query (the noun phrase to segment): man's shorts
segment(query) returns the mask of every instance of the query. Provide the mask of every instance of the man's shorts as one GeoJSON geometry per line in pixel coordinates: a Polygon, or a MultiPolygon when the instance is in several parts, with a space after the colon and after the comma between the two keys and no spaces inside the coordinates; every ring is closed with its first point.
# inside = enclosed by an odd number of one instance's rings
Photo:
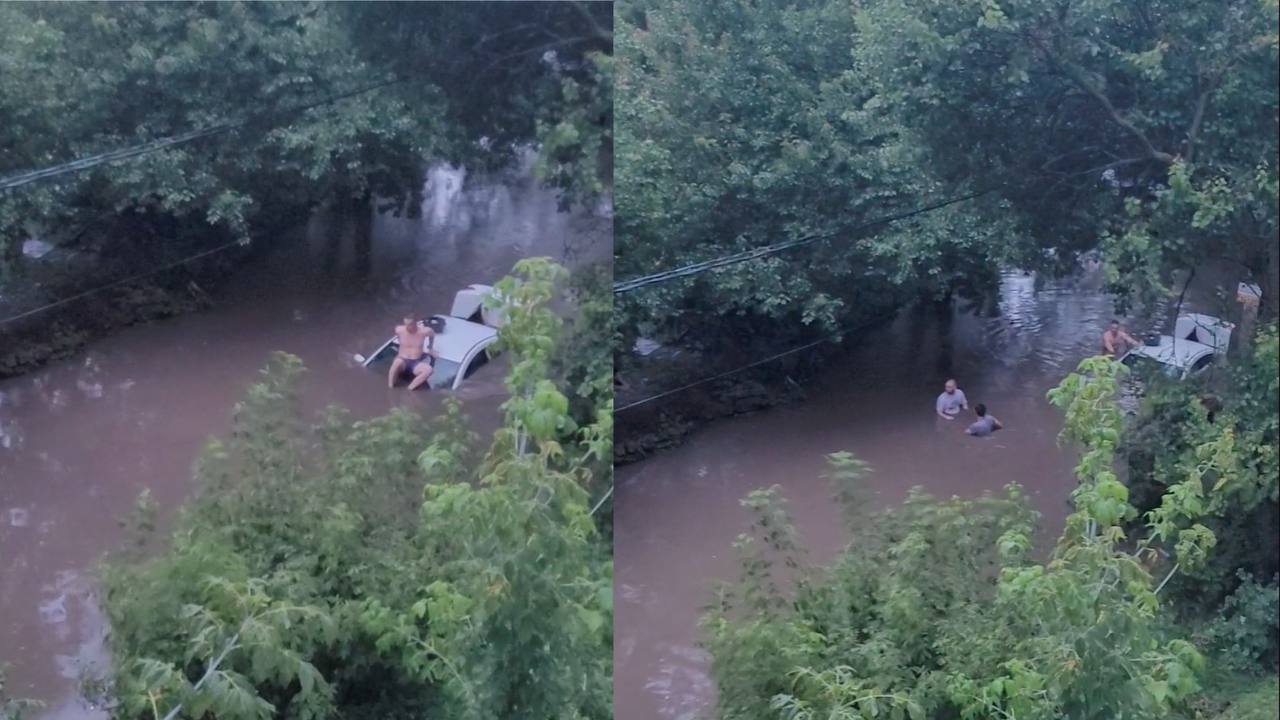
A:
{"type": "Polygon", "coordinates": [[[430,355],[425,355],[421,358],[417,359],[404,359],[403,373],[410,375],[415,375],[417,367],[424,363],[430,367],[434,368],[434,357],[430,355]]]}

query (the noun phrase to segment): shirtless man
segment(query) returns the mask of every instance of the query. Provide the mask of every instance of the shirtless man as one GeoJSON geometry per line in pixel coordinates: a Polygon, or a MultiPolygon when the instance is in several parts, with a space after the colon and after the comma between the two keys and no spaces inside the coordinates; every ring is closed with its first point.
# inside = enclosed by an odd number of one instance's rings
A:
{"type": "Polygon", "coordinates": [[[399,340],[398,356],[393,360],[388,377],[388,388],[394,387],[397,377],[403,373],[413,376],[407,389],[415,390],[427,382],[433,371],[434,360],[439,356],[432,348],[435,333],[429,328],[420,326],[415,315],[406,315],[403,319],[403,324],[395,327],[394,333],[399,340]]]}
{"type": "Polygon", "coordinates": [[[1102,336],[1103,352],[1117,359],[1126,352],[1128,348],[1136,346],[1140,343],[1126,332],[1118,320],[1112,320],[1102,336]]]}

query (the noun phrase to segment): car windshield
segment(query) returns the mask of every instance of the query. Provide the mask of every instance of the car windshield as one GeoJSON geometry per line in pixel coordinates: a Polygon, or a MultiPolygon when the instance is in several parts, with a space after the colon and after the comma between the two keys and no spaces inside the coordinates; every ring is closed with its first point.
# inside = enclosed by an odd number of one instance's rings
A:
{"type": "Polygon", "coordinates": [[[1179,369],[1175,366],[1157,360],[1148,356],[1135,353],[1130,353],[1123,358],[1121,362],[1128,367],[1138,376],[1147,376],[1157,373],[1162,373],[1169,377],[1178,377],[1179,369]]]}
{"type": "Polygon", "coordinates": [[[1147,356],[1130,353],[1121,358],[1121,363],[1132,370],[1138,370],[1141,368],[1148,368],[1156,362],[1147,356]]]}

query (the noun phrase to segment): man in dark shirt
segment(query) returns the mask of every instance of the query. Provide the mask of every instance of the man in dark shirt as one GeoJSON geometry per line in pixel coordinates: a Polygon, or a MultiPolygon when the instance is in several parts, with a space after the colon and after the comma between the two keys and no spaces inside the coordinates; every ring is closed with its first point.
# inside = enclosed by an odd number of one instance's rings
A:
{"type": "Polygon", "coordinates": [[[979,418],[966,429],[966,433],[972,436],[986,436],[991,434],[997,430],[1002,429],[1003,425],[993,416],[987,414],[987,409],[985,404],[979,403],[975,406],[975,413],[979,418]]]}

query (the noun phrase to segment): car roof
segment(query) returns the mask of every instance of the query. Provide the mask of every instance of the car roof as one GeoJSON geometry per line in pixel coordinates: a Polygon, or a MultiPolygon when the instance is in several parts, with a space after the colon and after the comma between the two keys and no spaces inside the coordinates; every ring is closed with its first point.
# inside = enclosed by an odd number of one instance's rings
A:
{"type": "Polygon", "coordinates": [[[1184,369],[1191,367],[1196,361],[1205,355],[1214,353],[1214,347],[1194,341],[1182,339],[1176,339],[1172,336],[1162,334],[1157,345],[1141,345],[1131,350],[1133,354],[1150,358],[1162,363],[1184,369]]]}
{"type": "Polygon", "coordinates": [[[460,364],[475,347],[491,342],[497,338],[498,330],[488,326],[454,317],[438,316],[445,320],[445,330],[436,333],[433,346],[441,358],[460,364]]]}

